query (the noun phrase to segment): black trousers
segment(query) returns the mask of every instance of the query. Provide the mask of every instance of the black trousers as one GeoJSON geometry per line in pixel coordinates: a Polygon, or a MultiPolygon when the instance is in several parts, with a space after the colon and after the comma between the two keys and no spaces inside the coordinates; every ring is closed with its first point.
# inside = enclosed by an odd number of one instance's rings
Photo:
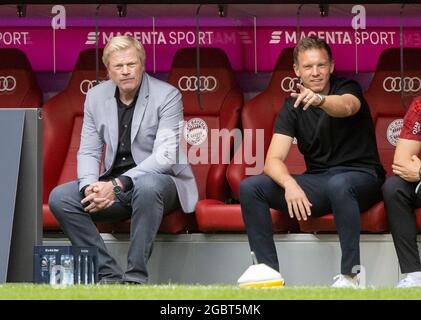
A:
{"type": "MultiPolygon", "coordinates": [[[[336,167],[326,170],[293,176],[304,191],[312,205],[311,210],[313,218],[333,212],[342,252],[341,267],[341,273],[346,275],[357,274],[355,267],[360,265],[360,251],[359,247],[360,231],[360,213],[368,209],[377,202],[381,200],[381,186],[385,179],[378,177],[374,170],[359,170],[355,168],[343,167],[336,167]]],[[[280,269],[273,236],[272,222],[269,207],[287,214],[288,210],[286,202],[284,189],[277,184],[268,176],[262,175],[248,178],[242,181],[240,188],[240,200],[243,218],[246,226],[250,247],[254,252],[259,263],[264,263],[276,270],[280,269]]]]}
{"type": "Polygon", "coordinates": [[[415,213],[415,209],[421,207],[421,199],[416,197],[415,190],[417,183],[411,183],[404,180],[398,176],[393,176],[387,179],[382,188],[384,199],[385,207],[394,243],[402,273],[421,271],[421,265],[417,242],[417,233],[415,213]]]}

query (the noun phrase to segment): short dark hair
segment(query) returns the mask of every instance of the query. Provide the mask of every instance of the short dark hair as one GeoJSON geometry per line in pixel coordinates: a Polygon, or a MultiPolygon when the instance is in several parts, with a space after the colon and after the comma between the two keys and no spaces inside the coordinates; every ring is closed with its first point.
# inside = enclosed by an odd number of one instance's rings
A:
{"type": "Polygon", "coordinates": [[[295,64],[298,64],[298,57],[299,53],[307,50],[314,49],[322,49],[326,50],[327,53],[329,58],[329,61],[332,61],[332,55],[331,50],[329,46],[324,40],[314,37],[307,37],[300,40],[294,49],[293,55],[295,64]]]}

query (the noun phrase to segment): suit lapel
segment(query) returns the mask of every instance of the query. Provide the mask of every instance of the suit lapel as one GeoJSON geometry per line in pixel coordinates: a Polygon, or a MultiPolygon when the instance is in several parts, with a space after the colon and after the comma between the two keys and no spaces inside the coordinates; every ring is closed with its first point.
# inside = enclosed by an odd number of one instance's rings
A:
{"type": "Polygon", "coordinates": [[[117,103],[115,97],[113,96],[106,100],[105,107],[107,123],[108,123],[111,142],[111,147],[114,153],[117,153],[118,139],[119,134],[118,133],[118,120],[117,103]]]}
{"type": "Polygon", "coordinates": [[[131,131],[131,142],[133,145],[133,142],[139,130],[141,122],[142,122],[147,105],[149,96],[149,92],[148,75],[144,72],[142,79],[141,87],[140,90],[137,102],[136,103],[135,110],[133,115],[131,131]]]}

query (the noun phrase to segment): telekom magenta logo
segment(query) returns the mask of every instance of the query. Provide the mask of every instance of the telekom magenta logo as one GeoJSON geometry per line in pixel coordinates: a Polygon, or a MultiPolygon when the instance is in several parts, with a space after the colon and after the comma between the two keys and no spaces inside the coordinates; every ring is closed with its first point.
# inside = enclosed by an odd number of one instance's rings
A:
{"type": "Polygon", "coordinates": [[[270,39],[269,44],[279,44],[281,41],[281,36],[283,32],[284,31],[273,31],[271,35],[271,41],[270,39]]]}
{"type": "Polygon", "coordinates": [[[97,32],[89,32],[87,36],[87,39],[85,43],[87,45],[92,45],[96,43],[96,38],[97,40],[96,33],[97,32]]]}

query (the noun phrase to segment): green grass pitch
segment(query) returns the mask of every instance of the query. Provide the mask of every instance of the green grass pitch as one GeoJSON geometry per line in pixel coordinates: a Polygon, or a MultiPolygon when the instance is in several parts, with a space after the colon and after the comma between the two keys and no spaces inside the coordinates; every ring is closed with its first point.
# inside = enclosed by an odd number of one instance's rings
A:
{"type": "Polygon", "coordinates": [[[222,285],[149,285],[144,286],[122,285],[115,285],[101,286],[97,285],[85,286],[72,286],[64,288],[53,287],[48,285],[22,284],[5,284],[0,286],[0,300],[120,300],[244,300],[305,300],[309,299],[314,300],[360,300],[368,299],[373,300],[382,299],[421,299],[421,288],[404,289],[386,288],[344,289],[334,289],[326,287],[303,287],[263,288],[244,289],[236,286],[222,285]]]}

